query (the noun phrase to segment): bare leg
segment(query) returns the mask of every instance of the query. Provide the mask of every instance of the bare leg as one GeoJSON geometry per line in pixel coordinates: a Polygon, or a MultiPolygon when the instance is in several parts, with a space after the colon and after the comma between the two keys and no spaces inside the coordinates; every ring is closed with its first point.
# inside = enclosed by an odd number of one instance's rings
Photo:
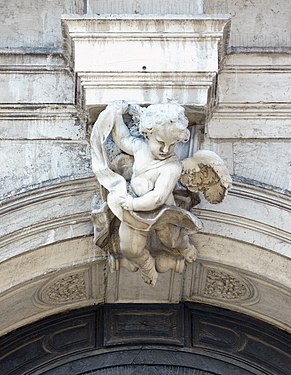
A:
{"type": "Polygon", "coordinates": [[[180,253],[184,258],[186,261],[190,263],[196,260],[197,256],[197,250],[195,246],[190,242],[188,235],[185,235],[181,244],[181,247],[178,249],[180,253]]]}
{"type": "Polygon", "coordinates": [[[138,231],[130,227],[126,224],[122,222],[119,229],[120,245],[120,249],[123,256],[140,269],[143,279],[145,282],[154,286],[157,280],[158,275],[155,266],[155,261],[149,252],[146,246],[147,240],[147,232],[138,231]]]}
{"type": "Polygon", "coordinates": [[[171,269],[178,273],[182,273],[184,269],[185,260],[183,258],[179,257],[172,256],[166,253],[164,253],[157,256],[156,261],[156,268],[158,272],[162,273],[166,272],[170,269],[171,269]]]}
{"type": "Polygon", "coordinates": [[[197,256],[197,250],[195,246],[191,242],[188,235],[184,228],[179,227],[175,225],[169,225],[157,230],[157,234],[162,243],[169,249],[173,249],[179,252],[183,256],[186,261],[190,263],[196,260],[197,256]]]}
{"type": "Polygon", "coordinates": [[[126,258],[125,257],[121,257],[123,258],[119,259],[120,267],[125,268],[129,271],[132,272],[136,272],[138,269],[138,267],[126,258]]]}
{"type": "Polygon", "coordinates": [[[117,271],[121,268],[125,268],[129,271],[132,272],[136,272],[138,269],[138,267],[136,266],[126,258],[121,256],[122,255],[118,256],[111,254],[108,257],[109,267],[112,273],[113,272],[117,271]]]}

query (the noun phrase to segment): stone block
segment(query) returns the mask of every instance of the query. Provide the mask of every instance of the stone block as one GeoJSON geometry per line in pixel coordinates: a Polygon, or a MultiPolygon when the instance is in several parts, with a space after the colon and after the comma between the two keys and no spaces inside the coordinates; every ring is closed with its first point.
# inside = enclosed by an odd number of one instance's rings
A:
{"type": "Polygon", "coordinates": [[[250,49],[271,51],[287,49],[290,45],[290,17],[291,5],[289,0],[282,0],[274,2],[273,0],[256,0],[246,1],[224,0],[204,0],[204,12],[210,14],[230,14],[232,21],[232,27],[230,39],[230,45],[237,51],[250,49]]]}
{"type": "Polygon", "coordinates": [[[41,104],[45,103],[52,104],[58,103],[65,104],[72,104],[74,101],[74,81],[72,76],[66,69],[56,70],[38,70],[34,69],[30,70],[26,70],[22,68],[21,70],[5,70],[0,71],[0,84],[1,88],[0,95],[0,103],[21,103],[28,104],[26,103],[41,104]]]}
{"type": "Polygon", "coordinates": [[[84,140],[86,137],[86,125],[80,118],[82,116],[73,105],[27,105],[11,104],[9,105],[0,105],[0,140],[43,140],[48,139],[61,140],[84,140]]]}
{"type": "Polygon", "coordinates": [[[56,0],[52,1],[40,0],[36,2],[32,0],[18,0],[4,3],[1,8],[0,19],[0,33],[1,37],[0,44],[0,49],[28,49],[32,51],[52,50],[51,51],[61,50],[61,31],[60,18],[63,13],[83,14],[84,10],[84,2],[80,0],[56,0]]]}
{"type": "Polygon", "coordinates": [[[79,103],[86,108],[102,106],[113,100],[122,100],[135,101],[141,104],[157,103],[170,99],[174,99],[181,103],[189,106],[205,108],[212,105],[216,75],[225,52],[228,32],[230,23],[228,17],[220,16],[211,17],[202,15],[193,16],[177,15],[142,15],[134,14],[130,15],[100,15],[82,17],[64,16],[62,20],[66,55],[71,62],[78,77],[78,83],[79,103]]]}
{"type": "Polygon", "coordinates": [[[147,0],[121,0],[117,1],[111,0],[89,0],[87,3],[87,14],[95,14],[93,13],[101,14],[193,14],[199,14],[203,13],[203,1],[201,0],[194,1],[188,0],[169,0],[165,1],[147,0]]]}
{"type": "Polygon", "coordinates": [[[256,141],[250,140],[242,142],[237,141],[233,143],[234,169],[234,174],[261,182],[271,186],[278,187],[284,190],[291,190],[291,149],[289,140],[274,141],[266,140],[256,141]]]}
{"type": "Polygon", "coordinates": [[[1,192],[2,196],[22,191],[51,182],[75,179],[87,177],[92,175],[90,160],[89,144],[85,141],[58,141],[42,140],[28,141],[14,140],[9,142],[1,141],[0,155],[1,163],[1,192]]]}

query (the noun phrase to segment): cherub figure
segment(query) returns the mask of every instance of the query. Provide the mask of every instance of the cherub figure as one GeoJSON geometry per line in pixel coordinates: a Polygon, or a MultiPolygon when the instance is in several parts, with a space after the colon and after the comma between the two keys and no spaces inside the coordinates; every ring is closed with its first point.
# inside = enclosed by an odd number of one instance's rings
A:
{"type": "MultiPolygon", "coordinates": [[[[198,160],[192,158],[186,159],[184,168],[176,153],[176,144],[188,142],[190,135],[188,128],[188,121],[184,113],[184,108],[175,102],[151,105],[146,108],[120,101],[111,104],[100,114],[93,128],[91,137],[93,170],[100,184],[108,190],[107,203],[113,213],[120,221],[119,231],[120,253],[123,266],[132,271],[140,270],[143,279],[147,284],[155,285],[159,272],[163,272],[170,268],[171,261],[179,256],[191,262],[196,259],[197,251],[188,235],[202,228],[202,224],[198,218],[188,210],[177,206],[174,193],[179,180],[189,189],[193,191],[197,190],[208,191],[199,179],[194,183],[193,173],[201,171],[198,160]],[[124,157],[128,164],[114,168],[114,161],[109,164],[105,143],[111,133],[114,142],[123,153],[118,155],[119,162],[124,157]],[[165,250],[154,257],[149,248],[149,236],[155,236],[165,250]],[[130,114],[138,128],[139,134],[131,133],[124,121],[124,114],[130,114]],[[132,173],[128,173],[130,156],[133,157],[132,173]],[[130,175],[128,183],[123,176],[130,175]]],[[[215,154],[208,151],[208,156],[219,166],[214,173],[216,178],[221,173],[221,168],[225,168],[221,160],[215,154]]],[[[228,173],[223,185],[222,196],[226,194],[230,179],[228,173]]],[[[214,184],[222,182],[220,177],[215,179],[214,184]]],[[[204,160],[207,155],[203,154],[204,160]]]]}

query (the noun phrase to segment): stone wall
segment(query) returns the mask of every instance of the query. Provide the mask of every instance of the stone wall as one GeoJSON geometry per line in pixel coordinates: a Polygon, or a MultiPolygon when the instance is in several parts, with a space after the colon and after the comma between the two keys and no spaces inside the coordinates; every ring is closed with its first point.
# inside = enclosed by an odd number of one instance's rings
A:
{"type": "Polygon", "coordinates": [[[230,41],[230,47],[237,51],[255,49],[263,51],[264,49],[270,52],[277,50],[281,51],[290,49],[291,34],[290,27],[290,19],[291,3],[287,0],[246,0],[242,1],[234,0],[204,0],[204,9],[205,13],[214,14],[230,14],[232,19],[232,27],[230,41]]]}

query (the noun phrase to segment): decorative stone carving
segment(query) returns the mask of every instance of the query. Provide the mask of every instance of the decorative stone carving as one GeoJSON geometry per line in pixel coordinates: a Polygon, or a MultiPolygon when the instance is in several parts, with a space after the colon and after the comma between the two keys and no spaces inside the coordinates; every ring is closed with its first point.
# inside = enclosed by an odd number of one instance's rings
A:
{"type": "Polygon", "coordinates": [[[59,280],[54,284],[49,287],[46,292],[46,296],[49,301],[54,303],[81,300],[86,298],[86,288],[84,276],[81,274],[74,274],[63,278],[59,280]]]}
{"type": "Polygon", "coordinates": [[[210,203],[220,203],[224,198],[232,181],[221,159],[213,152],[204,150],[197,152],[191,157],[180,161],[178,145],[186,147],[190,136],[187,119],[184,113],[184,108],[175,102],[151,105],[145,108],[121,100],[111,104],[100,114],[93,128],[91,137],[92,155],[92,168],[99,182],[104,189],[104,197],[108,204],[103,204],[93,212],[95,240],[99,247],[107,244],[109,251],[109,263],[113,271],[123,267],[131,271],[140,271],[144,281],[149,284],[155,285],[159,272],[165,272],[171,268],[178,272],[183,272],[184,261],[192,262],[196,259],[197,251],[193,243],[193,235],[202,228],[202,223],[190,210],[200,200],[196,198],[200,190],[210,203]],[[118,228],[118,240],[108,243],[108,232],[117,233],[118,228]],[[108,209],[114,214],[115,218],[110,217],[108,209]]]}
{"type": "Polygon", "coordinates": [[[253,281],[239,272],[234,272],[226,268],[218,267],[214,264],[203,261],[204,262],[195,262],[189,270],[191,273],[192,284],[190,294],[190,299],[203,302],[211,300],[222,301],[224,303],[237,304],[246,306],[256,304],[260,299],[260,295],[258,289],[253,281]]]}
{"type": "Polygon", "coordinates": [[[225,272],[213,269],[207,269],[207,275],[206,282],[204,290],[204,295],[215,298],[231,300],[238,299],[243,299],[249,296],[249,289],[243,281],[225,272]]]}
{"type": "Polygon", "coordinates": [[[86,276],[84,272],[80,273],[75,273],[63,276],[63,277],[55,279],[47,285],[47,284],[42,288],[38,291],[34,298],[37,304],[41,304],[51,305],[82,301],[88,298],[87,292],[86,281],[86,276]]]}

